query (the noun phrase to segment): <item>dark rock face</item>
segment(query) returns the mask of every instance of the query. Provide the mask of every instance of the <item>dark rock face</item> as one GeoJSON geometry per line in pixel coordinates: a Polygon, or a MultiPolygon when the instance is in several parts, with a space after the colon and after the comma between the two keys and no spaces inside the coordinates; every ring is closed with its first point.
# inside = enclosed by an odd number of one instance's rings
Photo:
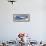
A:
{"type": "Polygon", "coordinates": [[[43,44],[43,46],[46,46],[46,44],[43,44]]]}
{"type": "Polygon", "coordinates": [[[5,45],[7,44],[3,43],[2,42],[3,46],[7,46],[5,45]]]}

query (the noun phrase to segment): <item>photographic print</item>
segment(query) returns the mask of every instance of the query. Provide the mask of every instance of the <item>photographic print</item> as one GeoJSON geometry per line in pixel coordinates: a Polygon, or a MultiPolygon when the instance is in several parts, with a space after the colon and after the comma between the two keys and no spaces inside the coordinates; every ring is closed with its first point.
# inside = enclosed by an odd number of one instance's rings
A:
{"type": "Polygon", "coordinates": [[[0,0],[0,46],[46,46],[46,0],[0,0]]]}
{"type": "Polygon", "coordinates": [[[16,22],[29,22],[30,20],[30,15],[28,14],[13,14],[13,21],[16,22]]]}

